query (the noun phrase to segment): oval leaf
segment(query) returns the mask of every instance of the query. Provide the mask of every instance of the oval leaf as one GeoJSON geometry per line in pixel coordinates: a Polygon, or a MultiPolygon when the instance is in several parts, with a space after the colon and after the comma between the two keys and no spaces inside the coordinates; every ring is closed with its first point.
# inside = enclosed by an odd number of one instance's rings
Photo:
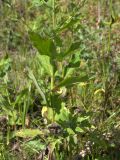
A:
{"type": "Polygon", "coordinates": [[[34,32],[29,32],[30,38],[33,44],[37,49],[41,55],[47,55],[51,57],[51,58],[55,58],[56,56],[56,48],[52,40],[50,39],[44,38],[42,37],[38,34],[34,32]]]}
{"type": "Polygon", "coordinates": [[[41,65],[45,71],[49,76],[53,76],[54,69],[52,64],[51,63],[50,57],[46,55],[39,55],[39,61],[41,65]]]}
{"type": "Polygon", "coordinates": [[[20,130],[19,130],[15,132],[15,136],[25,138],[36,137],[38,135],[43,135],[43,131],[42,133],[39,129],[22,129],[20,130]]]}
{"type": "Polygon", "coordinates": [[[60,87],[73,85],[73,84],[81,82],[84,82],[89,79],[88,78],[87,76],[82,76],[84,77],[69,77],[65,79],[56,86],[53,90],[55,90],[60,87]]]}

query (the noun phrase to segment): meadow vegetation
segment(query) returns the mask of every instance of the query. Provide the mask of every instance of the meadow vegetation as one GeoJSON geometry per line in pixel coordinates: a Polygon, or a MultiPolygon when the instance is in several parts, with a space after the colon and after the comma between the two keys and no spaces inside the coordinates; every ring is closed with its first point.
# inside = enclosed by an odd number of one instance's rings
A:
{"type": "Polygon", "coordinates": [[[120,160],[120,30],[120,4],[119,0],[32,0],[0,0],[0,160],[91,160],[120,160]]]}

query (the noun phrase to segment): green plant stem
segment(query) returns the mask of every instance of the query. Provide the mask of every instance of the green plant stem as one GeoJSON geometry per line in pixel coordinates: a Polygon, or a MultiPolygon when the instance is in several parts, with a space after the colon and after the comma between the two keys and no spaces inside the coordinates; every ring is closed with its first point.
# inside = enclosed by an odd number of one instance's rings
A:
{"type": "MultiPolygon", "coordinates": [[[[53,7],[52,16],[53,30],[55,29],[55,0],[52,0],[52,9],[53,7]]],[[[51,78],[51,92],[54,87],[54,73],[51,78]]],[[[55,117],[54,104],[53,103],[55,102],[52,102],[53,107],[52,105],[51,107],[53,108],[53,116],[52,121],[54,122],[55,121],[55,117]]],[[[51,97],[52,97],[54,93],[52,91],[51,93],[51,97]]]]}
{"type": "Polygon", "coordinates": [[[54,87],[54,74],[51,78],[51,91],[54,87]]]}
{"type": "Polygon", "coordinates": [[[55,0],[53,0],[52,3],[53,10],[52,15],[53,27],[54,30],[55,26],[55,0]]]}

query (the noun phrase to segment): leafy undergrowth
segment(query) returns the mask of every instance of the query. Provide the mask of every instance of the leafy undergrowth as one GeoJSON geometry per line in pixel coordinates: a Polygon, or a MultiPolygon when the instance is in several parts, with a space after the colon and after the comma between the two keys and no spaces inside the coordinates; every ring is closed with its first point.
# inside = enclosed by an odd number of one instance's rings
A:
{"type": "Polygon", "coordinates": [[[104,1],[99,1],[75,0],[74,2],[61,0],[62,1],[50,0],[46,1],[42,0],[27,1],[1,1],[0,12],[2,14],[0,28],[0,37],[3,41],[0,45],[0,53],[2,52],[0,63],[0,160],[15,160],[19,159],[24,160],[113,160],[120,160],[120,107],[120,71],[119,39],[120,35],[118,30],[120,26],[119,22],[120,16],[118,12],[119,8],[119,1],[113,2],[112,0],[108,2],[104,1]]]}

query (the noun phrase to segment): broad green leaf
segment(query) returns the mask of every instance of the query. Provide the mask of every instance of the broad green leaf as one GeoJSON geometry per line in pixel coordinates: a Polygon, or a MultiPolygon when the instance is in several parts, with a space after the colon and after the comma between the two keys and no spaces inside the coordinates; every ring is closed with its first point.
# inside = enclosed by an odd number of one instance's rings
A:
{"type": "Polygon", "coordinates": [[[68,109],[64,106],[62,106],[62,107],[59,114],[56,113],[55,118],[56,121],[69,121],[69,117],[70,113],[69,109],[68,109]]]}
{"type": "Polygon", "coordinates": [[[25,142],[26,143],[22,145],[26,148],[28,148],[36,152],[38,152],[45,149],[46,147],[45,143],[44,145],[40,140],[31,140],[33,141],[25,142]]]}
{"type": "Polygon", "coordinates": [[[39,55],[39,61],[41,65],[47,74],[52,77],[53,75],[54,70],[52,64],[51,65],[51,60],[49,56],[45,55],[39,55]]]}
{"type": "Polygon", "coordinates": [[[52,40],[51,39],[43,38],[38,34],[34,32],[29,32],[30,38],[33,44],[37,49],[41,55],[47,55],[52,58],[54,58],[52,59],[56,58],[56,53],[57,55],[56,50],[56,48],[52,40]]]}
{"type": "Polygon", "coordinates": [[[82,128],[78,127],[76,127],[75,131],[82,133],[84,133],[84,130],[82,128]]]}
{"type": "Polygon", "coordinates": [[[68,128],[66,129],[69,135],[74,135],[76,133],[70,128],[68,128]]]}
{"type": "Polygon", "coordinates": [[[60,112],[61,106],[61,99],[59,95],[57,95],[53,94],[52,96],[51,94],[51,106],[55,111],[56,113],[60,112]]]}
{"type": "Polygon", "coordinates": [[[65,79],[72,76],[74,73],[76,69],[74,68],[67,68],[67,73],[66,71],[65,79]]]}
{"type": "Polygon", "coordinates": [[[56,86],[53,90],[55,90],[60,87],[65,86],[69,86],[80,82],[84,82],[88,80],[88,77],[86,76],[82,76],[84,77],[69,77],[65,79],[56,86]]]}
{"type": "Polygon", "coordinates": [[[81,122],[80,123],[84,121],[89,119],[89,116],[86,116],[82,117],[78,117],[77,122],[81,122]]]}
{"type": "Polygon", "coordinates": [[[44,133],[38,129],[23,129],[19,130],[15,132],[15,136],[25,138],[29,138],[32,137],[30,138],[35,137],[38,135],[43,135],[44,133]]]}

